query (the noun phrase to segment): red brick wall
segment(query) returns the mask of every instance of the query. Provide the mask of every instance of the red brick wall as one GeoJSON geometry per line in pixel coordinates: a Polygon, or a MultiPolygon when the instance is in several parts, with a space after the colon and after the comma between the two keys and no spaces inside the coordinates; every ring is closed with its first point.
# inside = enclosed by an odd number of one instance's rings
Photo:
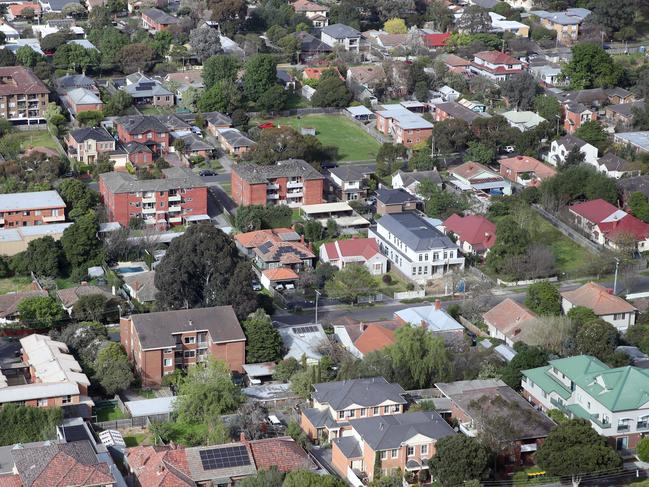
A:
{"type": "Polygon", "coordinates": [[[422,142],[426,142],[432,135],[432,128],[430,129],[402,130],[403,145],[407,147],[412,147],[422,142]]]}
{"type": "Polygon", "coordinates": [[[307,205],[312,204],[319,204],[323,202],[324,179],[319,179],[317,180],[308,180],[304,181],[304,188],[303,204],[307,205]]]}
{"type": "Polygon", "coordinates": [[[101,103],[97,104],[92,104],[74,105],[74,109],[76,113],[78,113],[86,111],[93,111],[91,110],[99,111],[103,110],[103,105],[104,104],[101,103]]]}
{"type": "Polygon", "coordinates": [[[243,372],[243,368],[242,366],[245,362],[245,341],[239,341],[241,342],[220,343],[212,344],[209,349],[211,354],[216,358],[227,363],[231,370],[239,372],[243,372]]]}
{"type": "Polygon", "coordinates": [[[133,165],[138,166],[149,166],[153,164],[153,154],[149,152],[137,152],[129,154],[129,160],[133,165]]]}
{"type": "MultiPolygon", "coordinates": [[[[435,121],[439,122],[447,119],[450,118],[447,112],[446,112],[439,108],[437,108],[435,112],[435,121]]],[[[431,133],[432,135],[432,130],[431,133]]]]}
{"type": "Polygon", "coordinates": [[[133,361],[133,351],[131,348],[131,332],[132,322],[129,318],[121,317],[120,320],[120,341],[126,352],[129,360],[133,361]]]}
{"type": "MultiPolygon", "coordinates": [[[[29,213],[28,215],[24,215],[22,210],[13,211],[4,213],[0,218],[4,218],[4,228],[20,227],[25,226],[32,226],[37,224],[37,222],[44,223],[43,218],[52,216],[53,209],[31,209],[27,210],[23,210],[29,213]],[[36,215],[36,211],[40,211],[40,215],[36,215]]],[[[58,214],[59,222],[65,221],[65,205],[58,208],[58,214]]]]}
{"type": "Polygon", "coordinates": [[[140,134],[129,134],[125,129],[123,125],[118,123],[117,128],[119,140],[124,144],[134,141],[144,144],[144,145],[155,144],[155,146],[150,146],[155,150],[164,154],[168,152],[169,146],[169,133],[159,133],[150,131],[140,134]],[[151,138],[148,138],[148,134],[152,134],[151,138]],[[160,147],[160,144],[164,144],[164,148],[160,147]]]}
{"type": "Polygon", "coordinates": [[[157,349],[159,350],[150,350],[142,352],[141,374],[143,386],[158,386],[161,384],[162,376],[162,363],[163,350],[157,349]]]}

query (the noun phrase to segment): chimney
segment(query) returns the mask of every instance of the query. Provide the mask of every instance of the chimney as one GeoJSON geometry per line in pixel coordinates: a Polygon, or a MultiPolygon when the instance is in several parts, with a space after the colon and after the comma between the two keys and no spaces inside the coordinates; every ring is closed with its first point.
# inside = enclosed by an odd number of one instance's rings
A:
{"type": "Polygon", "coordinates": [[[190,320],[188,320],[188,324],[190,328],[193,327],[193,322],[190,318],[190,320]]]}
{"type": "Polygon", "coordinates": [[[163,474],[165,470],[164,465],[165,464],[161,463],[156,466],[156,474],[159,475],[163,474]]]}
{"type": "Polygon", "coordinates": [[[81,281],[80,285],[83,286],[87,286],[88,284],[88,282],[86,281],[81,281]]]}
{"type": "Polygon", "coordinates": [[[427,327],[426,321],[424,320],[422,320],[420,324],[421,328],[422,328],[426,329],[427,327]]]}
{"type": "Polygon", "coordinates": [[[240,432],[240,436],[239,441],[244,444],[247,443],[247,439],[244,431],[240,432]]]}
{"type": "Polygon", "coordinates": [[[300,235],[300,243],[303,244],[304,244],[304,235],[300,235]]]}
{"type": "Polygon", "coordinates": [[[606,290],[608,294],[612,295],[613,293],[613,289],[609,288],[606,289],[606,290]]]}
{"type": "Polygon", "coordinates": [[[440,310],[441,308],[441,300],[436,298],[434,304],[435,310],[440,310]]]}

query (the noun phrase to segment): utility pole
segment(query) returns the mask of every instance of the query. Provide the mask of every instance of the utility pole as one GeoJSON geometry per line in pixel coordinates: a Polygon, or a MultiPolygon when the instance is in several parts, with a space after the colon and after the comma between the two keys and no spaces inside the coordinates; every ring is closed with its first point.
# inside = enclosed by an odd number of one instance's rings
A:
{"type": "Polygon", "coordinates": [[[619,264],[619,258],[615,258],[615,262],[616,262],[614,278],[613,294],[616,295],[617,289],[618,270],[619,264]]]}
{"type": "Polygon", "coordinates": [[[315,302],[315,322],[317,325],[318,321],[318,299],[321,294],[318,290],[315,290],[316,297],[315,302]]]}

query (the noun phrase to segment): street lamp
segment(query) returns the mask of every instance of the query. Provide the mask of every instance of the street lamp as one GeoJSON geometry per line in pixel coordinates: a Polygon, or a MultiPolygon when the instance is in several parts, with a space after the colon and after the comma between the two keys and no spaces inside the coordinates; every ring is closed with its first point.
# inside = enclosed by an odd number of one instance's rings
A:
{"type": "Polygon", "coordinates": [[[321,294],[318,290],[315,290],[316,297],[315,300],[315,322],[317,325],[318,321],[318,299],[321,294]]]}
{"type": "Polygon", "coordinates": [[[614,278],[613,294],[616,295],[617,286],[618,272],[619,262],[619,258],[615,258],[615,262],[616,262],[614,278]]]}

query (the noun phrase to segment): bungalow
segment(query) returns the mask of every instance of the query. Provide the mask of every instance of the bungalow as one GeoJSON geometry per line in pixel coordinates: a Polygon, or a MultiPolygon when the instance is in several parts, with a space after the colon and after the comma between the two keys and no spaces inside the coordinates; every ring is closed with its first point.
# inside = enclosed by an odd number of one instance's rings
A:
{"type": "Polygon", "coordinates": [[[399,170],[392,176],[392,188],[398,189],[402,188],[414,196],[421,197],[421,195],[417,193],[417,189],[422,181],[431,181],[439,187],[441,187],[443,183],[442,179],[437,169],[435,169],[428,171],[422,171],[406,172],[399,170]]]}
{"type": "Polygon", "coordinates": [[[63,99],[68,110],[74,115],[78,114],[85,111],[99,111],[103,110],[103,104],[99,96],[89,89],[83,88],[76,88],[67,92],[63,99]]]}
{"type": "Polygon", "coordinates": [[[641,100],[637,101],[609,105],[605,107],[605,117],[608,122],[616,126],[620,126],[624,128],[632,126],[634,119],[634,114],[636,110],[641,110],[645,108],[645,100],[641,100]]]}
{"type": "Polygon", "coordinates": [[[557,171],[552,167],[545,164],[532,157],[526,156],[516,156],[498,160],[500,167],[500,174],[511,182],[521,185],[525,187],[532,186],[539,186],[542,181],[554,177],[557,171]]]}
{"type": "Polygon", "coordinates": [[[469,70],[470,65],[471,67],[471,62],[461,57],[454,54],[444,54],[438,57],[448,69],[451,72],[457,74],[466,74],[469,70]]]}
{"type": "Polygon", "coordinates": [[[395,321],[366,322],[360,322],[348,317],[344,317],[333,323],[334,334],[338,342],[348,351],[356,357],[362,358],[369,353],[383,349],[395,343],[395,330],[403,326],[395,321]]]}
{"type": "Polygon", "coordinates": [[[625,89],[617,87],[605,89],[608,96],[608,102],[614,105],[619,104],[626,104],[633,103],[636,99],[635,94],[625,89]]]}
{"type": "Polygon", "coordinates": [[[229,154],[237,156],[243,155],[256,145],[256,143],[241,133],[238,129],[232,128],[223,128],[215,130],[218,134],[217,138],[223,149],[229,154]]]}
{"type": "Polygon", "coordinates": [[[550,149],[545,158],[545,161],[553,166],[559,166],[565,163],[568,155],[570,151],[576,148],[584,155],[584,162],[596,166],[598,157],[598,149],[594,146],[573,135],[567,135],[551,142],[550,149]]]}
{"type": "Polygon", "coordinates": [[[376,191],[376,213],[379,215],[383,215],[389,213],[399,213],[407,211],[415,211],[421,203],[421,199],[402,188],[398,189],[381,188],[376,191]]]}
{"type": "Polygon", "coordinates": [[[443,222],[442,229],[446,234],[452,236],[460,247],[460,250],[465,253],[480,255],[486,255],[491,247],[496,243],[496,225],[481,215],[471,215],[461,216],[457,214],[453,214],[443,222]]]}
{"type": "Polygon", "coordinates": [[[466,162],[450,170],[449,173],[450,178],[449,183],[462,191],[476,191],[494,195],[502,194],[511,195],[512,191],[510,182],[502,176],[483,165],[476,162],[466,162]]]}
{"type": "Polygon", "coordinates": [[[173,93],[166,88],[158,81],[147,77],[140,73],[134,73],[126,77],[125,84],[121,89],[127,92],[133,99],[136,104],[150,104],[154,106],[169,107],[175,105],[175,97],[173,93]]]}
{"type": "Polygon", "coordinates": [[[279,332],[282,338],[286,352],[284,356],[284,360],[291,358],[300,361],[306,361],[306,365],[316,365],[321,361],[325,354],[329,343],[328,337],[320,323],[304,323],[297,326],[279,328],[279,332]]]}
{"type": "Polygon", "coordinates": [[[218,138],[219,134],[219,129],[223,129],[232,127],[232,121],[230,117],[219,112],[210,112],[203,115],[207,125],[207,131],[214,136],[218,138]]]}
{"type": "Polygon", "coordinates": [[[395,320],[402,325],[419,326],[425,327],[429,331],[434,334],[439,335],[448,340],[462,339],[464,335],[464,327],[444,310],[441,305],[441,301],[437,299],[434,304],[426,306],[419,306],[396,311],[394,315],[395,320]]]}
{"type": "Polygon", "coordinates": [[[372,275],[381,275],[387,272],[388,266],[387,258],[380,252],[377,241],[371,238],[351,238],[353,239],[338,240],[329,243],[321,244],[319,252],[319,260],[324,263],[329,263],[341,270],[345,265],[353,263],[362,264],[369,270],[372,275]]]}
{"type": "Polygon", "coordinates": [[[488,330],[489,336],[505,341],[508,346],[513,347],[514,343],[521,340],[521,338],[533,325],[537,319],[537,315],[531,311],[526,307],[510,298],[506,298],[482,315],[488,330]]]}
{"type": "Polygon", "coordinates": [[[635,324],[638,310],[634,306],[623,299],[613,294],[611,289],[606,288],[594,282],[589,282],[572,291],[566,291],[561,293],[561,305],[563,313],[567,314],[571,309],[578,306],[590,309],[600,318],[613,326],[621,332],[625,332],[627,329],[635,324]]]}
{"type": "Polygon", "coordinates": [[[597,169],[611,178],[618,179],[629,176],[640,176],[641,171],[638,166],[616,155],[612,152],[608,152],[597,160],[597,169]]]}
{"type": "Polygon", "coordinates": [[[476,120],[488,116],[488,114],[475,111],[470,109],[455,101],[451,101],[449,102],[439,103],[435,105],[435,121],[438,122],[450,119],[456,119],[461,120],[470,125],[476,120]]]}
{"type": "Polygon", "coordinates": [[[381,64],[366,64],[368,65],[355,66],[348,68],[346,82],[348,87],[359,101],[363,101],[368,98],[371,101],[376,101],[374,90],[385,85],[387,78],[386,72],[381,64]]]}
{"type": "Polygon", "coordinates": [[[508,111],[501,114],[507,121],[511,128],[515,128],[523,132],[534,129],[540,124],[547,121],[545,119],[534,112],[530,111],[508,111]]]}
{"type": "Polygon", "coordinates": [[[451,35],[450,31],[445,33],[424,33],[423,36],[424,45],[430,49],[436,49],[445,47],[451,35]]]}

